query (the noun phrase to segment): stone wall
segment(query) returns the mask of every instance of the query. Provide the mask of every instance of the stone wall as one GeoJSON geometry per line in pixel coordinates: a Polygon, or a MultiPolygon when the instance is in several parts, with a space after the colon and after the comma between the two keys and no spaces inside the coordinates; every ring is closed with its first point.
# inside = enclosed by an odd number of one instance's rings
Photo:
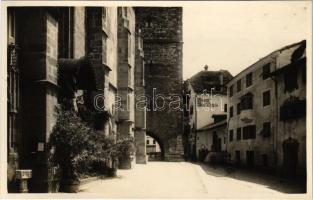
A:
{"type": "MultiPolygon", "coordinates": [[[[144,45],[144,50],[146,63],[145,68],[145,81],[146,85],[145,92],[150,98],[150,104],[147,109],[153,108],[152,103],[153,90],[154,88],[156,93],[161,93],[166,96],[169,96],[174,94],[181,95],[182,91],[182,8],[177,7],[165,8],[144,8],[138,7],[136,10],[136,27],[141,30],[144,45]]],[[[182,160],[184,152],[183,153],[182,137],[183,131],[182,116],[182,112],[166,109],[162,111],[152,111],[147,110],[147,134],[157,137],[164,149],[163,155],[164,159],[172,161],[177,160],[182,160]]],[[[169,102],[167,99],[164,104],[169,108],[169,102]]]]}
{"type": "Polygon", "coordinates": [[[54,15],[49,11],[42,8],[32,8],[30,9],[21,9],[17,10],[18,14],[18,19],[22,26],[19,26],[18,33],[21,36],[18,41],[21,48],[21,76],[23,77],[20,84],[21,112],[21,121],[19,141],[21,142],[20,149],[20,168],[29,169],[33,169],[33,177],[31,183],[32,191],[37,192],[47,192],[49,187],[48,176],[48,171],[46,154],[47,148],[47,143],[53,127],[56,121],[55,112],[55,108],[57,105],[57,67],[58,45],[58,23],[54,15]]]}
{"type": "Polygon", "coordinates": [[[85,43],[86,32],[85,29],[85,7],[75,7],[73,11],[73,57],[75,58],[79,58],[83,56],[85,56],[85,48],[86,50],[85,43]]]}
{"type": "Polygon", "coordinates": [[[103,31],[103,21],[102,23],[103,8],[101,7],[89,7],[85,10],[87,10],[87,53],[91,60],[92,64],[95,69],[96,73],[97,88],[101,94],[106,86],[108,84],[104,81],[108,80],[106,78],[110,69],[106,69],[107,66],[102,64],[104,64],[104,55],[102,52],[107,49],[106,48],[106,42],[107,36],[103,31]]]}
{"type": "Polygon", "coordinates": [[[135,46],[136,47],[135,66],[135,71],[134,75],[135,79],[135,115],[135,133],[136,155],[136,163],[140,164],[144,164],[147,163],[146,150],[146,110],[140,102],[145,94],[144,83],[145,85],[144,78],[144,56],[142,39],[140,35],[140,30],[137,30],[135,46]]]}
{"type": "MultiPolygon", "coordinates": [[[[117,79],[118,93],[117,91],[118,99],[117,110],[118,114],[117,125],[117,131],[120,136],[124,136],[128,135],[134,137],[135,121],[135,106],[134,97],[135,99],[134,90],[134,79],[135,57],[135,14],[133,8],[129,7],[118,7],[118,66],[117,79]]],[[[119,161],[120,168],[131,168],[132,166],[129,158],[126,158],[119,161]]]]}

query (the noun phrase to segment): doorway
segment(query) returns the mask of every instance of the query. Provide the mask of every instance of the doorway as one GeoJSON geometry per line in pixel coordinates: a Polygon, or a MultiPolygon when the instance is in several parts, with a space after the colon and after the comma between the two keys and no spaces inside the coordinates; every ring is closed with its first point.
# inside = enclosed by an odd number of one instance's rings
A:
{"type": "Polygon", "coordinates": [[[236,151],[235,152],[235,159],[236,165],[239,165],[241,160],[240,155],[240,151],[238,150],[236,151]]]}
{"type": "Polygon", "coordinates": [[[253,168],[254,166],[254,151],[246,151],[246,159],[247,167],[249,168],[253,168]]]}
{"type": "Polygon", "coordinates": [[[297,165],[298,161],[298,152],[299,142],[296,140],[290,137],[284,141],[282,145],[283,149],[283,162],[284,174],[288,177],[294,177],[296,174],[297,165]]]}

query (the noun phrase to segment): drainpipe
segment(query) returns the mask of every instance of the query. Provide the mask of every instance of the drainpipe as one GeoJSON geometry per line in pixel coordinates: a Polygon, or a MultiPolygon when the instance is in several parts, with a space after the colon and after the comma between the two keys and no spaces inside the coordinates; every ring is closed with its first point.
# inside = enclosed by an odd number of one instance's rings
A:
{"type": "Polygon", "coordinates": [[[197,94],[195,94],[195,150],[194,148],[195,156],[195,160],[197,160],[197,126],[198,128],[197,123],[197,94]]]}
{"type": "MultiPolygon", "coordinates": [[[[278,99],[278,91],[277,76],[273,77],[271,75],[271,79],[274,81],[275,93],[275,102],[276,112],[275,125],[276,125],[275,129],[275,133],[273,133],[273,144],[272,148],[274,155],[274,163],[275,173],[277,170],[277,143],[278,125],[279,112],[278,99]]],[[[275,56],[274,65],[274,72],[276,72],[277,68],[277,61],[275,56]]]]}

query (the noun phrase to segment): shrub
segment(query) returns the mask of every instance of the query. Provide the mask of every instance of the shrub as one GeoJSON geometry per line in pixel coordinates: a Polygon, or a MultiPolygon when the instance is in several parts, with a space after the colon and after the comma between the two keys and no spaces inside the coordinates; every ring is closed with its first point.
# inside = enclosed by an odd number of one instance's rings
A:
{"type": "Polygon", "coordinates": [[[91,148],[89,135],[94,134],[92,129],[87,126],[77,115],[74,111],[70,110],[63,110],[57,109],[57,122],[53,129],[52,133],[50,137],[50,146],[56,149],[50,159],[61,167],[62,173],[62,179],[66,179],[77,180],[79,176],[79,172],[88,170],[86,169],[82,170],[81,168],[88,168],[88,158],[89,152],[91,148]],[[83,163],[86,165],[79,165],[79,163],[83,163]],[[84,160],[84,162],[81,161],[84,160]]]}
{"type": "Polygon", "coordinates": [[[72,181],[77,181],[82,177],[93,175],[106,173],[108,169],[111,169],[110,173],[115,166],[114,162],[119,158],[132,155],[134,152],[134,138],[130,136],[121,136],[115,139],[115,136],[107,136],[102,132],[98,131],[91,127],[89,123],[82,120],[75,111],[71,110],[57,109],[57,122],[53,129],[50,139],[49,145],[53,151],[51,150],[50,161],[60,166],[62,173],[61,178],[61,182],[72,181]],[[113,162],[112,166],[108,166],[108,161],[113,162]]]}

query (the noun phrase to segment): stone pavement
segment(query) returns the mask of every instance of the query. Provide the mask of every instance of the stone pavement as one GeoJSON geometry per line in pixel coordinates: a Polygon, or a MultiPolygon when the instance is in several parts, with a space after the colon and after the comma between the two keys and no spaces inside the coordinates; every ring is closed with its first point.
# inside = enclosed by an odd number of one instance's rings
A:
{"type": "Polygon", "coordinates": [[[150,162],[146,165],[135,165],[132,170],[118,170],[116,178],[109,178],[93,181],[80,187],[80,192],[90,194],[100,194],[104,198],[194,198],[242,198],[273,197],[279,195],[282,199],[286,198],[287,193],[296,192],[298,189],[291,188],[270,177],[260,175],[254,178],[255,175],[241,172],[235,172],[231,174],[227,174],[224,169],[220,168],[214,169],[203,165],[184,162],[150,162]]]}

